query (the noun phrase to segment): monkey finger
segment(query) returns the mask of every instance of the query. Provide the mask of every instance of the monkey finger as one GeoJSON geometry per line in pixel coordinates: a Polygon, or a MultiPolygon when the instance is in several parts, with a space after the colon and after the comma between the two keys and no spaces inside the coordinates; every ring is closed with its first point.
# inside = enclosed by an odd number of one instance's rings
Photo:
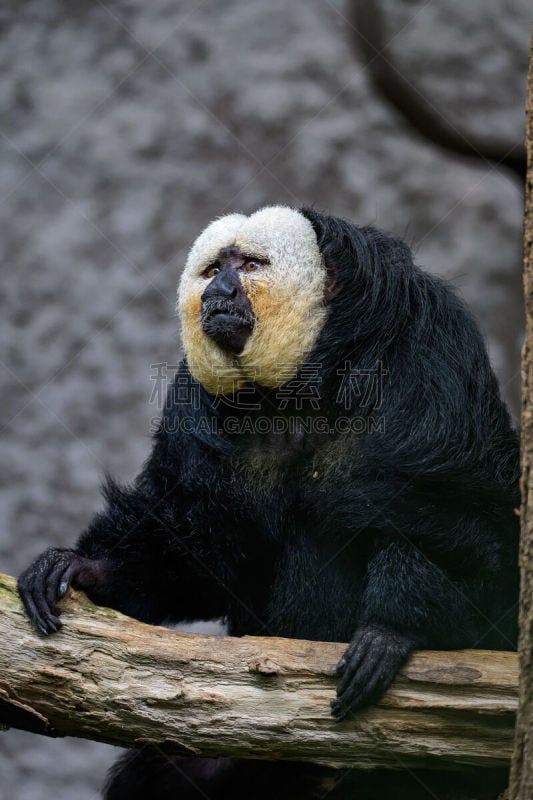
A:
{"type": "Polygon", "coordinates": [[[47,588],[47,584],[41,581],[40,580],[32,594],[32,599],[39,613],[41,619],[44,623],[48,632],[56,632],[60,629],[61,625],[59,618],[52,608],[49,606],[46,594],[47,588]]]}
{"type": "Polygon", "coordinates": [[[338,699],[331,701],[331,712],[336,722],[341,722],[346,720],[367,704],[366,697],[360,693],[356,693],[342,700],[338,699]]]}
{"type": "Polygon", "coordinates": [[[57,631],[61,625],[59,621],[49,610],[39,594],[29,591],[21,594],[22,599],[28,615],[35,626],[39,631],[45,635],[57,631]]]}
{"type": "Polygon", "coordinates": [[[61,585],[62,577],[65,571],[65,567],[64,563],[59,563],[53,567],[53,568],[49,574],[46,583],[46,600],[51,611],[57,616],[59,616],[60,611],[57,605],[57,600],[64,596],[65,592],[61,592],[61,585]]]}
{"type": "Polygon", "coordinates": [[[344,696],[354,692],[354,687],[358,686],[363,687],[375,679],[377,669],[379,665],[379,654],[374,654],[370,653],[359,659],[355,667],[349,667],[343,676],[337,687],[337,698],[341,700],[344,696]]]}
{"type": "Polygon", "coordinates": [[[63,571],[59,578],[58,585],[58,597],[61,598],[65,596],[70,586],[75,584],[75,580],[79,571],[80,567],[78,559],[74,559],[65,569],[63,564],[63,571]]]}
{"type": "Polygon", "coordinates": [[[49,557],[44,564],[44,569],[38,570],[33,595],[34,601],[40,612],[41,616],[51,631],[55,632],[62,627],[59,617],[60,612],[57,605],[58,593],[58,579],[62,571],[64,571],[64,559],[63,555],[52,551],[49,557]]]}
{"type": "Polygon", "coordinates": [[[33,570],[29,570],[20,577],[18,583],[18,591],[28,615],[35,626],[44,634],[48,634],[50,631],[46,619],[48,615],[48,610],[42,598],[42,587],[44,571],[41,569],[37,571],[33,570]]]}
{"type": "Polygon", "coordinates": [[[372,647],[372,640],[368,635],[369,631],[362,631],[356,635],[337,665],[337,674],[341,678],[338,685],[338,692],[345,683],[346,683],[365,657],[370,647],[372,647]]]}
{"type": "Polygon", "coordinates": [[[27,614],[32,624],[45,635],[47,635],[48,631],[34,603],[30,592],[26,588],[22,588],[19,583],[19,594],[27,614]]]}
{"type": "Polygon", "coordinates": [[[353,653],[353,655],[346,660],[346,664],[341,674],[340,680],[337,685],[337,694],[342,693],[345,687],[350,683],[353,676],[359,668],[366,654],[364,650],[360,650],[353,653]]]}
{"type": "Polygon", "coordinates": [[[389,685],[392,678],[389,680],[384,674],[379,671],[374,670],[373,674],[367,681],[359,672],[352,677],[352,680],[344,690],[331,704],[332,712],[335,718],[339,721],[347,718],[356,711],[377,701],[389,685]]]}
{"type": "Polygon", "coordinates": [[[371,641],[370,632],[368,629],[364,628],[356,630],[354,636],[340,660],[337,668],[343,671],[356,654],[365,643],[365,640],[371,641]]]}

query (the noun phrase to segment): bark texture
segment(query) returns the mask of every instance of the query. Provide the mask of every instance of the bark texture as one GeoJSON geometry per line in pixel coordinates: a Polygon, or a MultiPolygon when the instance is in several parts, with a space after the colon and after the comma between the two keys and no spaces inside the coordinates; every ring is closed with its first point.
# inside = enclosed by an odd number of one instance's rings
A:
{"type": "Polygon", "coordinates": [[[93,606],[83,595],[72,593],[63,601],[63,631],[47,638],[33,631],[20,604],[13,577],[0,576],[0,723],[52,736],[70,735],[130,747],[146,743],[173,744],[183,753],[308,761],[335,767],[448,767],[505,765],[511,757],[517,697],[518,669],[517,654],[480,651],[421,652],[414,654],[386,696],[376,706],[339,725],[334,722],[328,709],[335,692],[335,666],[346,645],[257,637],[232,638],[181,633],[136,622],[113,611],[93,606]]]}
{"type": "Polygon", "coordinates": [[[526,312],[526,339],[523,351],[522,371],[523,375],[522,418],[522,491],[520,566],[521,570],[520,633],[519,655],[520,663],[520,689],[515,748],[511,773],[510,800],[530,800],[533,796],[533,44],[532,40],[528,85],[528,97],[526,117],[526,143],[528,166],[527,170],[524,231],[524,281],[526,312]]]}

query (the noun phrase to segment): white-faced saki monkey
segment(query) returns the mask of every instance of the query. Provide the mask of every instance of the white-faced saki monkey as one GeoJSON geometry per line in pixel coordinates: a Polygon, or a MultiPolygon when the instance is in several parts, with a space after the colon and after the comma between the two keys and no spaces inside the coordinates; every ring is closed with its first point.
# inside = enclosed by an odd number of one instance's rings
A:
{"type": "MultiPolygon", "coordinates": [[[[44,636],[61,628],[57,601],[70,585],[84,590],[93,601],[147,622],[225,618],[230,635],[262,635],[351,643],[338,664],[337,692],[330,709],[339,722],[378,701],[414,649],[514,648],[516,637],[519,445],[477,326],[468,311],[443,281],[415,267],[409,248],[395,237],[305,208],[266,207],[250,215],[233,214],[217,219],[203,231],[191,249],[179,286],[178,305],[185,356],[172,383],[148,461],[131,487],[106,481],[105,504],[73,549],[49,548],[19,578],[19,590],[31,620],[44,636]]],[[[482,771],[456,776],[425,772],[337,772],[300,764],[183,757],[148,747],[127,753],[113,769],[104,793],[107,800],[206,798],[400,798],[494,798],[505,785],[505,774],[482,771]]]]}

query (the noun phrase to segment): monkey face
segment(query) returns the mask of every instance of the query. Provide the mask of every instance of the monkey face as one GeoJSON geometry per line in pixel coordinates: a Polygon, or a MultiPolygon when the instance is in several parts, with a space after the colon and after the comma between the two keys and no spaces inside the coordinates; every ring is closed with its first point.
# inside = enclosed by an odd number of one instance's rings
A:
{"type": "Polygon", "coordinates": [[[286,207],[267,207],[249,216],[235,214],[220,218],[207,227],[195,242],[190,252],[179,287],[178,302],[183,343],[191,373],[212,394],[231,394],[249,381],[268,387],[278,387],[293,377],[316,342],[327,315],[324,293],[326,282],[326,270],[311,223],[301,213],[286,207]]]}

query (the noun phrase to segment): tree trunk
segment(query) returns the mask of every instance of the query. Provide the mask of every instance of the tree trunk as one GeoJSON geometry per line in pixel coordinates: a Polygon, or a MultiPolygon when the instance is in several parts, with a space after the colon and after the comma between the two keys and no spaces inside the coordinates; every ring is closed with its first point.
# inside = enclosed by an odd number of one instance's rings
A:
{"type": "Polygon", "coordinates": [[[47,638],[34,631],[24,613],[12,578],[0,576],[0,723],[49,735],[71,735],[129,747],[149,743],[175,743],[177,751],[194,754],[308,761],[335,767],[433,767],[459,769],[468,765],[491,766],[507,765],[511,757],[517,696],[518,666],[516,653],[476,651],[421,652],[414,654],[384,698],[374,707],[341,724],[334,723],[328,707],[335,694],[335,666],[346,645],[260,637],[233,638],[188,634],[139,623],[110,610],[93,606],[83,595],[71,592],[62,603],[64,630],[47,638]]]}
{"type": "Polygon", "coordinates": [[[522,371],[523,376],[522,403],[522,495],[520,560],[521,576],[520,625],[519,657],[520,661],[520,684],[519,707],[509,795],[511,800],[531,800],[533,796],[533,40],[529,68],[526,134],[527,166],[524,236],[524,277],[526,320],[526,339],[523,352],[522,371]]]}

